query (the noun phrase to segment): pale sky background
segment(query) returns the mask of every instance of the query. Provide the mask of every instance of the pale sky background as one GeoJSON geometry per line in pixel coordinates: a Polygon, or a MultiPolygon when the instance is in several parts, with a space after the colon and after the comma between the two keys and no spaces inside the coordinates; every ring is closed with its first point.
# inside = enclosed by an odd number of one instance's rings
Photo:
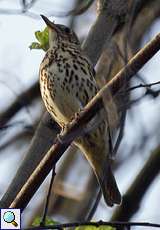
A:
{"type": "MultiPolygon", "coordinates": [[[[38,76],[39,65],[44,55],[44,51],[35,50],[31,50],[28,48],[31,42],[35,41],[34,34],[35,31],[43,29],[45,25],[41,18],[37,19],[20,15],[6,15],[0,14],[0,98],[0,110],[3,111],[8,105],[22,90],[30,85],[37,80],[38,76]]],[[[139,136],[143,126],[148,133],[153,133],[154,127],[159,126],[160,103],[159,96],[155,100],[146,98],[140,103],[133,107],[133,111],[139,115],[138,118],[130,115],[127,118],[127,130],[125,130],[125,136],[122,145],[129,149],[130,143],[138,143],[139,136]]],[[[153,136],[152,141],[148,142],[143,153],[137,151],[136,154],[119,169],[116,173],[117,180],[120,190],[124,193],[146,161],[151,152],[157,145],[157,139],[153,136]]],[[[15,171],[23,157],[28,147],[28,146],[15,145],[7,148],[0,155],[0,160],[1,164],[0,171],[0,196],[3,195],[14,175],[15,171]],[[8,157],[3,157],[5,153],[8,157]]],[[[133,220],[138,221],[148,221],[156,222],[160,219],[159,204],[157,201],[159,198],[160,184],[159,180],[158,176],[148,191],[143,201],[139,212],[134,216],[133,220]]],[[[38,15],[42,13],[45,14],[52,12],[47,10],[50,9],[54,6],[54,11],[60,11],[62,12],[68,8],[68,1],[57,1],[41,0],[40,3],[36,4],[31,11],[38,15]]],[[[159,53],[142,69],[141,74],[150,82],[158,81],[160,78],[160,70],[159,66],[160,60],[160,53],[159,53]]],[[[85,17],[80,17],[77,23],[77,29],[79,36],[85,34],[94,20],[94,14],[87,14],[86,12],[85,17]]],[[[94,217],[94,220],[102,219],[107,221],[111,209],[106,207],[102,201],[94,217]]],[[[16,121],[21,120],[26,124],[30,125],[35,118],[32,114],[33,105],[29,110],[29,115],[25,110],[21,111],[15,119],[16,121]]],[[[145,37],[142,43],[146,42],[156,35],[160,30],[160,20],[157,20],[145,37]]],[[[2,0],[0,3],[1,8],[19,9],[20,7],[19,1],[2,0]]],[[[13,135],[24,127],[17,125],[16,129],[12,127],[8,135],[13,135]]],[[[67,24],[69,19],[61,18],[52,18],[58,23],[62,23],[67,24]]],[[[132,92],[134,97],[139,95],[142,90],[136,90],[132,92]]],[[[36,199],[39,199],[42,188],[36,193],[36,199]]],[[[27,209],[27,214],[33,208],[31,202],[27,209]]],[[[9,136],[2,138],[0,144],[9,136]]],[[[34,109],[40,109],[37,105],[34,109]]],[[[135,80],[133,84],[136,84],[135,80]]]]}

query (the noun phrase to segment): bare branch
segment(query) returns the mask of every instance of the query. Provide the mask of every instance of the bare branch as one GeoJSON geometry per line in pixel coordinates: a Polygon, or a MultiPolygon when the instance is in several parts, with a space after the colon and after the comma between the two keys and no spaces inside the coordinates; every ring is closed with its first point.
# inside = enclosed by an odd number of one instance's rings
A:
{"type": "Polygon", "coordinates": [[[126,92],[139,88],[151,88],[151,87],[156,85],[160,85],[160,81],[156,81],[158,82],[155,82],[147,84],[141,84],[131,87],[127,89],[126,88],[126,92]]]}
{"type": "Polygon", "coordinates": [[[53,229],[61,229],[74,227],[83,226],[93,226],[97,227],[104,226],[110,226],[118,228],[122,228],[130,226],[138,226],[149,227],[153,227],[160,228],[160,224],[145,222],[128,222],[112,221],[110,222],[100,221],[98,222],[79,222],[69,223],[54,225],[45,226],[41,227],[40,226],[36,227],[26,228],[23,230],[33,230],[53,229]]]}

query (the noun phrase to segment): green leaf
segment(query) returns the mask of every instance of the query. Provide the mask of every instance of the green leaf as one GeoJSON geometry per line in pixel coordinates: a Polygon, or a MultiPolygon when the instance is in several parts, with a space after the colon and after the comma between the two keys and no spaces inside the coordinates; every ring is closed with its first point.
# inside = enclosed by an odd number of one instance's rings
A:
{"type": "MultiPolygon", "coordinates": [[[[59,223],[55,221],[48,217],[46,217],[45,225],[52,225],[59,224],[59,223]]],[[[32,226],[36,226],[35,227],[40,225],[41,221],[41,217],[36,217],[32,224],[32,226]]]]}
{"type": "Polygon", "coordinates": [[[39,44],[40,43],[34,42],[28,47],[31,49],[42,49],[41,45],[39,44]]]}
{"type": "Polygon", "coordinates": [[[106,226],[102,225],[98,227],[89,225],[87,226],[81,226],[76,228],[75,230],[116,230],[116,229],[110,226],[106,226]]]}
{"type": "Polygon", "coordinates": [[[47,27],[41,32],[42,31],[37,31],[35,32],[35,36],[38,41],[39,42],[32,42],[32,44],[28,47],[31,49],[44,49],[42,50],[47,51],[49,47],[49,42],[48,33],[48,29],[47,27]]]}

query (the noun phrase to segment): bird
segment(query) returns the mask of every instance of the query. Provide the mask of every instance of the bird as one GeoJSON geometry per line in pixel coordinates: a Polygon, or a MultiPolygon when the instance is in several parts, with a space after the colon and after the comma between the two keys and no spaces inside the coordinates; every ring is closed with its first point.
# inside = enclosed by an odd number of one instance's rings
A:
{"type": "MultiPolygon", "coordinates": [[[[66,26],[60,24],[56,24],[43,15],[40,15],[48,27],[49,47],[40,65],[39,77],[41,96],[47,110],[55,121],[59,124],[61,128],[65,127],[73,118],[76,113],[85,107],[85,106],[97,93],[99,89],[95,79],[95,70],[89,58],[85,54],[81,48],[79,39],[73,30],[66,26]]],[[[111,160],[108,151],[109,151],[108,142],[106,139],[108,130],[108,125],[105,117],[98,115],[99,121],[97,127],[92,129],[74,140],[74,144],[81,150],[90,164],[96,176],[103,194],[104,199],[107,205],[111,207],[115,204],[121,204],[121,195],[111,168],[111,160]]]]}

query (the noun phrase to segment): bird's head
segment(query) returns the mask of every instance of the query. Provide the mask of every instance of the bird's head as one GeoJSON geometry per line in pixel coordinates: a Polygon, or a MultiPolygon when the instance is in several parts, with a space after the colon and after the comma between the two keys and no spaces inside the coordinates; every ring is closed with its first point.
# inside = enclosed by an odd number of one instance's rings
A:
{"type": "Polygon", "coordinates": [[[50,47],[55,44],[61,42],[71,43],[77,45],[81,44],[80,43],[78,38],[74,32],[74,31],[69,28],[66,26],[60,24],[56,24],[50,21],[46,16],[42,15],[41,16],[45,22],[48,28],[49,32],[49,43],[50,47]]]}

